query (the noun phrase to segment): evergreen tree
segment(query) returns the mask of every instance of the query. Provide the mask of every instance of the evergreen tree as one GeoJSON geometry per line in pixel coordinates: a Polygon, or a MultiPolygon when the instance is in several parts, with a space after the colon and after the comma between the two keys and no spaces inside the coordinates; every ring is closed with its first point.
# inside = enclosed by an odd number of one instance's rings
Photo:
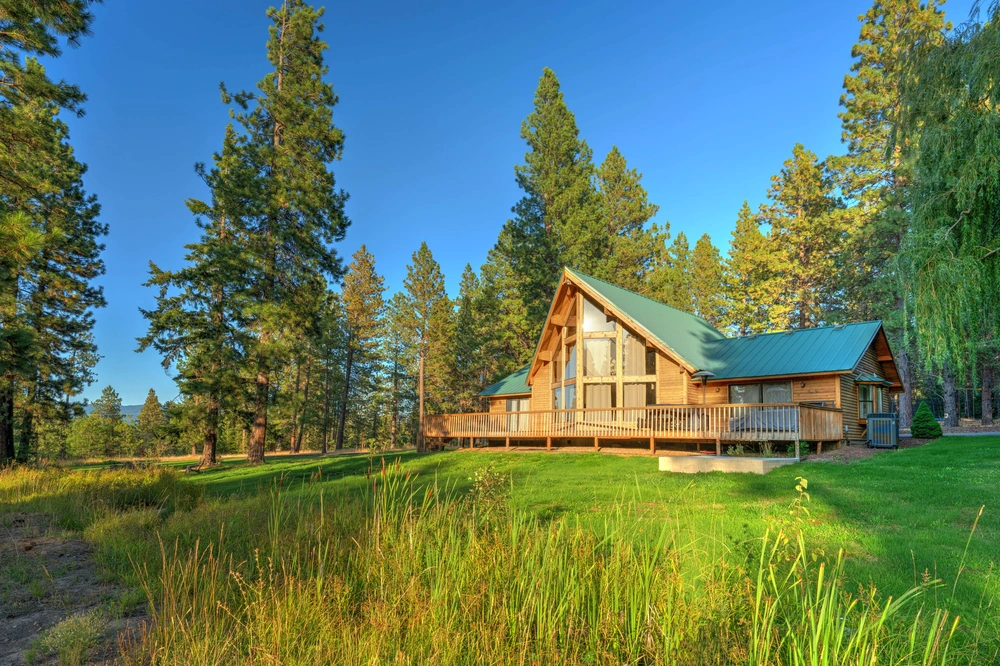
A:
{"type": "Polygon", "coordinates": [[[794,308],[787,326],[803,328],[821,325],[831,319],[842,308],[843,298],[837,272],[836,258],[844,243],[846,217],[843,213],[843,205],[834,194],[834,184],[824,164],[800,144],[796,144],[779,174],[772,177],[772,184],[768,192],[769,203],[761,208],[758,220],[770,226],[770,237],[789,258],[788,288],[793,300],[794,308]]]}
{"type": "Polygon", "coordinates": [[[388,304],[386,333],[383,340],[388,371],[389,442],[390,448],[396,448],[406,441],[408,415],[417,413],[412,407],[414,400],[413,386],[415,346],[412,332],[409,327],[412,320],[409,299],[403,292],[395,292],[388,304]]]}
{"type": "Polygon", "coordinates": [[[115,425],[121,421],[123,417],[121,412],[122,402],[120,397],[112,386],[108,385],[103,389],[100,397],[93,402],[92,416],[100,421],[111,425],[115,425]]]}
{"type": "Polygon", "coordinates": [[[81,178],[86,168],[77,161],[70,146],[68,127],[59,116],[60,110],[82,115],[85,96],[76,86],[51,79],[38,59],[60,57],[62,42],[77,45],[91,26],[90,2],[83,0],[64,3],[8,2],[0,13],[0,150],[3,176],[0,180],[0,460],[14,456],[15,406],[21,409],[19,454],[25,458],[35,446],[40,420],[67,421],[76,409],[70,400],[92,381],[91,370],[98,357],[91,332],[93,325],[91,309],[105,304],[100,290],[89,283],[103,272],[98,239],[107,229],[96,221],[99,210],[95,199],[84,191],[81,178]]]}
{"type": "Polygon", "coordinates": [[[163,435],[163,430],[166,423],[163,408],[159,401],[154,389],[151,388],[148,393],[137,419],[137,435],[140,442],[147,453],[159,454],[160,450],[159,443],[163,435]]]}
{"type": "Polygon", "coordinates": [[[202,437],[202,465],[216,465],[219,421],[224,402],[231,407],[241,399],[242,385],[239,369],[243,362],[243,350],[252,342],[241,315],[246,304],[240,285],[244,264],[241,248],[234,238],[234,228],[238,231],[240,218],[249,214],[244,203],[245,188],[254,176],[241,159],[240,139],[230,125],[226,130],[221,152],[214,155],[211,170],[199,163],[194,169],[209,188],[212,197],[209,202],[189,198],[187,205],[202,232],[198,241],[186,246],[186,267],[175,271],[167,271],[150,262],[150,278],[144,285],[159,288],[155,310],[139,310],[149,323],[147,334],[138,339],[138,352],[152,347],[162,354],[165,369],[176,368],[178,385],[182,393],[193,398],[187,405],[189,415],[197,414],[202,437]]]}
{"type": "Polygon", "coordinates": [[[442,351],[437,343],[449,333],[441,328],[449,299],[445,291],[443,275],[425,241],[413,255],[411,264],[407,266],[407,274],[404,280],[405,309],[401,316],[414,345],[418,366],[417,370],[418,422],[417,451],[425,450],[424,429],[426,389],[428,383],[435,384],[444,379],[445,368],[444,363],[446,356],[438,356],[432,352],[442,351]],[[432,376],[432,382],[427,381],[428,375],[432,376]]]}
{"type": "Polygon", "coordinates": [[[693,312],[691,252],[687,238],[684,232],[679,232],[674,241],[667,249],[663,260],[650,277],[651,285],[651,291],[650,296],[666,304],[686,312],[693,312]]]}
{"type": "Polygon", "coordinates": [[[785,275],[787,268],[786,254],[761,232],[758,220],[745,200],[740,210],[730,243],[729,258],[725,265],[723,290],[725,303],[724,314],[719,323],[740,335],[763,333],[784,328],[790,315],[791,306],[787,297],[787,282],[785,275]]]}
{"type": "Polygon", "coordinates": [[[911,433],[914,438],[929,439],[936,439],[943,435],[941,426],[935,419],[926,402],[921,402],[913,418],[911,429],[911,433]]]}
{"type": "Polygon", "coordinates": [[[253,212],[237,221],[245,265],[240,290],[246,298],[243,314],[247,327],[256,334],[245,350],[254,372],[253,425],[247,449],[248,462],[263,462],[267,432],[267,414],[271,396],[271,374],[286,361],[289,333],[313,328],[325,294],[327,278],[340,279],[342,263],[330,244],[343,239],[349,222],[343,211],[347,195],[336,189],[334,175],[326,166],[342,156],[344,134],[333,125],[333,108],[338,100],[326,78],[328,71],[322,56],[328,46],[317,36],[324,28],[319,22],[323,13],[298,0],[286,0],[280,8],[267,10],[272,23],[267,51],[272,70],[259,82],[257,92],[242,92],[232,96],[223,90],[224,101],[236,103],[234,118],[243,131],[239,143],[242,159],[256,176],[247,186],[245,195],[253,212]]]}
{"type": "Polygon", "coordinates": [[[484,368],[483,358],[486,328],[480,317],[477,300],[480,289],[479,281],[471,266],[467,264],[463,272],[459,288],[452,340],[452,353],[447,357],[451,360],[448,374],[450,395],[459,412],[473,411],[478,401],[475,395],[485,387],[483,374],[484,368]]]}
{"type": "Polygon", "coordinates": [[[579,134],[574,115],[567,107],[555,73],[545,68],[536,91],[533,111],[522,124],[521,135],[528,145],[524,164],[515,167],[516,182],[525,194],[511,209],[515,216],[506,222],[488,259],[501,283],[500,296],[505,299],[505,325],[511,326],[512,338],[520,345],[518,357],[528,356],[533,351],[563,266],[568,265],[587,272],[596,272],[604,236],[597,210],[593,179],[592,151],[579,134]]]}
{"type": "Polygon", "coordinates": [[[649,276],[662,259],[668,224],[663,230],[654,224],[647,229],[647,224],[656,214],[659,207],[649,202],[647,193],[641,183],[642,175],[635,169],[628,169],[625,159],[615,145],[596,173],[598,214],[603,225],[600,255],[594,267],[594,276],[612,282],[637,293],[649,292],[649,276]]]}
{"type": "Polygon", "coordinates": [[[691,256],[691,288],[694,313],[707,321],[713,326],[718,327],[724,315],[723,263],[718,249],[713,245],[709,234],[704,234],[697,241],[691,256]]]}
{"type": "MultiPolygon", "coordinates": [[[[344,390],[341,401],[335,449],[340,450],[343,446],[344,429],[351,393],[352,373],[356,373],[355,359],[360,356],[362,360],[376,356],[379,350],[378,340],[383,333],[385,308],[384,295],[384,279],[375,272],[374,258],[363,245],[354,255],[345,275],[342,296],[345,320],[346,343],[347,347],[344,374],[344,390]]],[[[371,377],[370,371],[363,376],[371,377]]]]}

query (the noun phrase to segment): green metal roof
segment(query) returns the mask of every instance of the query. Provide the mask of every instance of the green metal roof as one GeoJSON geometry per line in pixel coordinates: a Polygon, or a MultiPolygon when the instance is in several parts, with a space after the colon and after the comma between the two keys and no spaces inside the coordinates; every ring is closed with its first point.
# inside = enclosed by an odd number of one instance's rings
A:
{"type": "Polygon", "coordinates": [[[567,268],[569,275],[583,283],[609,302],[613,306],[645,328],[659,342],[696,369],[711,369],[715,344],[727,338],[703,319],[604,281],[567,268]]]}
{"type": "Polygon", "coordinates": [[[892,382],[889,381],[871,374],[861,373],[855,378],[856,383],[869,384],[880,384],[886,386],[892,386],[892,382]]]}
{"type": "Polygon", "coordinates": [[[482,397],[493,396],[523,394],[531,393],[531,389],[526,383],[530,365],[525,366],[496,383],[488,387],[477,395],[482,397]]]}
{"type": "Polygon", "coordinates": [[[712,364],[705,368],[715,373],[717,379],[729,379],[852,371],[865,351],[869,347],[881,325],[879,320],[838,326],[804,329],[726,339],[711,346],[712,364]]]}
{"type": "MultiPolygon", "coordinates": [[[[567,268],[570,277],[595,292],[612,306],[645,328],[652,337],[685,361],[697,371],[706,370],[715,374],[714,380],[726,380],[853,371],[865,351],[871,344],[882,323],[877,321],[729,338],[703,319],[580,272],[567,268]]],[[[526,383],[530,364],[482,391],[480,397],[531,393],[531,389],[526,383]]],[[[881,378],[873,377],[872,382],[883,382],[881,378]]]]}

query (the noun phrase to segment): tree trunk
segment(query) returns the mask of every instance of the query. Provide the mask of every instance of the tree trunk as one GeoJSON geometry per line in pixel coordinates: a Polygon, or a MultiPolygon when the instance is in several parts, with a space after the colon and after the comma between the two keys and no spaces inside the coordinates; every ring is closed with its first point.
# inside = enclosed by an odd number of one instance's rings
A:
{"type": "Polygon", "coordinates": [[[904,391],[899,396],[899,428],[909,428],[912,423],[913,412],[912,397],[912,370],[910,360],[907,352],[904,348],[897,352],[896,361],[904,391]]]}
{"type": "Polygon", "coordinates": [[[337,433],[335,441],[335,450],[340,451],[343,447],[343,440],[347,409],[353,360],[353,343],[349,337],[348,344],[344,382],[344,388],[340,405],[337,433]]]}
{"type": "Polygon", "coordinates": [[[329,430],[330,385],[330,370],[328,365],[326,366],[324,380],[324,405],[322,423],[323,430],[322,437],[321,453],[326,454],[328,450],[329,430]]]}
{"type": "Polygon", "coordinates": [[[957,427],[959,421],[958,416],[956,394],[955,377],[954,372],[949,364],[945,364],[943,370],[942,375],[944,395],[945,425],[949,427],[957,427]]]}
{"type": "Polygon", "coordinates": [[[395,358],[393,360],[393,388],[392,401],[390,431],[390,448],[396,448],[397,432],[398,408],[399,383],[398,372],[398,365],[395,358]]]}
{"type": "Polygon", "coordinates": [[[425,449],[424,433],[425,431],[424,416],[424,354],[422,351],[419,356],[419,381],[418,392],[419,396],[418,415],[417,451],[422,453],[425,449]]]}
{"type": "Polygon", "coordinates": [[[220,409],[219,402],[213,394],[208,397],[208,405],[204,428],[204,437],[202,454],[200,462],[200,466],[212,466],[217,464],[217,448],[219,415],[220,409]]]}
{"type": "Polygon", "coordinates": [[[25,405],[23,409],[22,421],[19,436],[19,441],[17,455],[18,460],[23,461],[27,461],[30,457],[31,451],[33,447],[34,432],[33,413],[29,406],[25,405]]]}
{"type": "Polygon", "coordinates": [[[247,462],[254,464],[262,463],[264,459],[269,397],[269,375],[266,363],[261,362],[258,367],[257,377],[255,383],[254,416],[250,440],[247,449],[247,462]]]}
{"type": "Polygon", "coordinates": [[[993,386],[993,368],[988,365],[984,365],[982,369],[981,419],[981,424],[987,426],[993,424],[993,404],[992,400],[993,386]]]}
{"type": "Polygon", "coordinates": [[[13,388],[6,384],[0,391],[0,461],[5,461],[13,459],[15,455],[14,426],[14,395],[13,388]]]}
{"type": "Polygon", "coordinates": [[[299,410],[298,399],[300,387],[301,371],[301,364],[296,361],[296,370],[295,383],[293,391],[293,410],[291,423],[289,449],[290,453],[297,453],[299,448],[297,440],[297,429],[299,417],[299,410]]]}
{"type": "Polygon", "coordinates": [[[309,389],[311,374],[311,360],[306,364],[305,383],[303,393],[303,402],[299,420],[298,432],[295,438],[295,445],[293,453],[298,453],[303,445],[306,405],[308,404],[309,396],[309,389]]]}

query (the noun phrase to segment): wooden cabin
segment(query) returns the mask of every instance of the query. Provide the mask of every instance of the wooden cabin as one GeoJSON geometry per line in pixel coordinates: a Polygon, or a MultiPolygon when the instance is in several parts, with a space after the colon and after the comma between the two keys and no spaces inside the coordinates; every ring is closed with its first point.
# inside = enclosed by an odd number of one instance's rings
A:
{"type": "Polygon", "coordinates": [[[903,389],[881,321],[876,321],[729,338],[702,319],[601,280],[567,268],[562,275],[531,363],[481,392],[490,405],[487,413],[431,415],[426,418],[425,437],[505,445],[543,442],[548,446],[640,443],[655,452],[657,447],[698,450],[703,443],[714,444],[716,454],[729,442],[816,442],[866,441],[866,415],[892,410],[892,394],[903,389]]]}

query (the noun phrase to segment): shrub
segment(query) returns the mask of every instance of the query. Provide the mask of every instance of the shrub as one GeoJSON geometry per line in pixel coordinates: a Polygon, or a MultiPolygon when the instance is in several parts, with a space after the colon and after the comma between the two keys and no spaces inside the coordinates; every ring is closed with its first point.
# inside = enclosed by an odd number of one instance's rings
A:
{"type": "Polygon", "coordinates": [[[926,402],[921,402],[913,418],[911,429],[911,433],[914,438],[927,439],[935,439],[942,436],[942,430],[940,425],[935,419],[926,402]]]}

